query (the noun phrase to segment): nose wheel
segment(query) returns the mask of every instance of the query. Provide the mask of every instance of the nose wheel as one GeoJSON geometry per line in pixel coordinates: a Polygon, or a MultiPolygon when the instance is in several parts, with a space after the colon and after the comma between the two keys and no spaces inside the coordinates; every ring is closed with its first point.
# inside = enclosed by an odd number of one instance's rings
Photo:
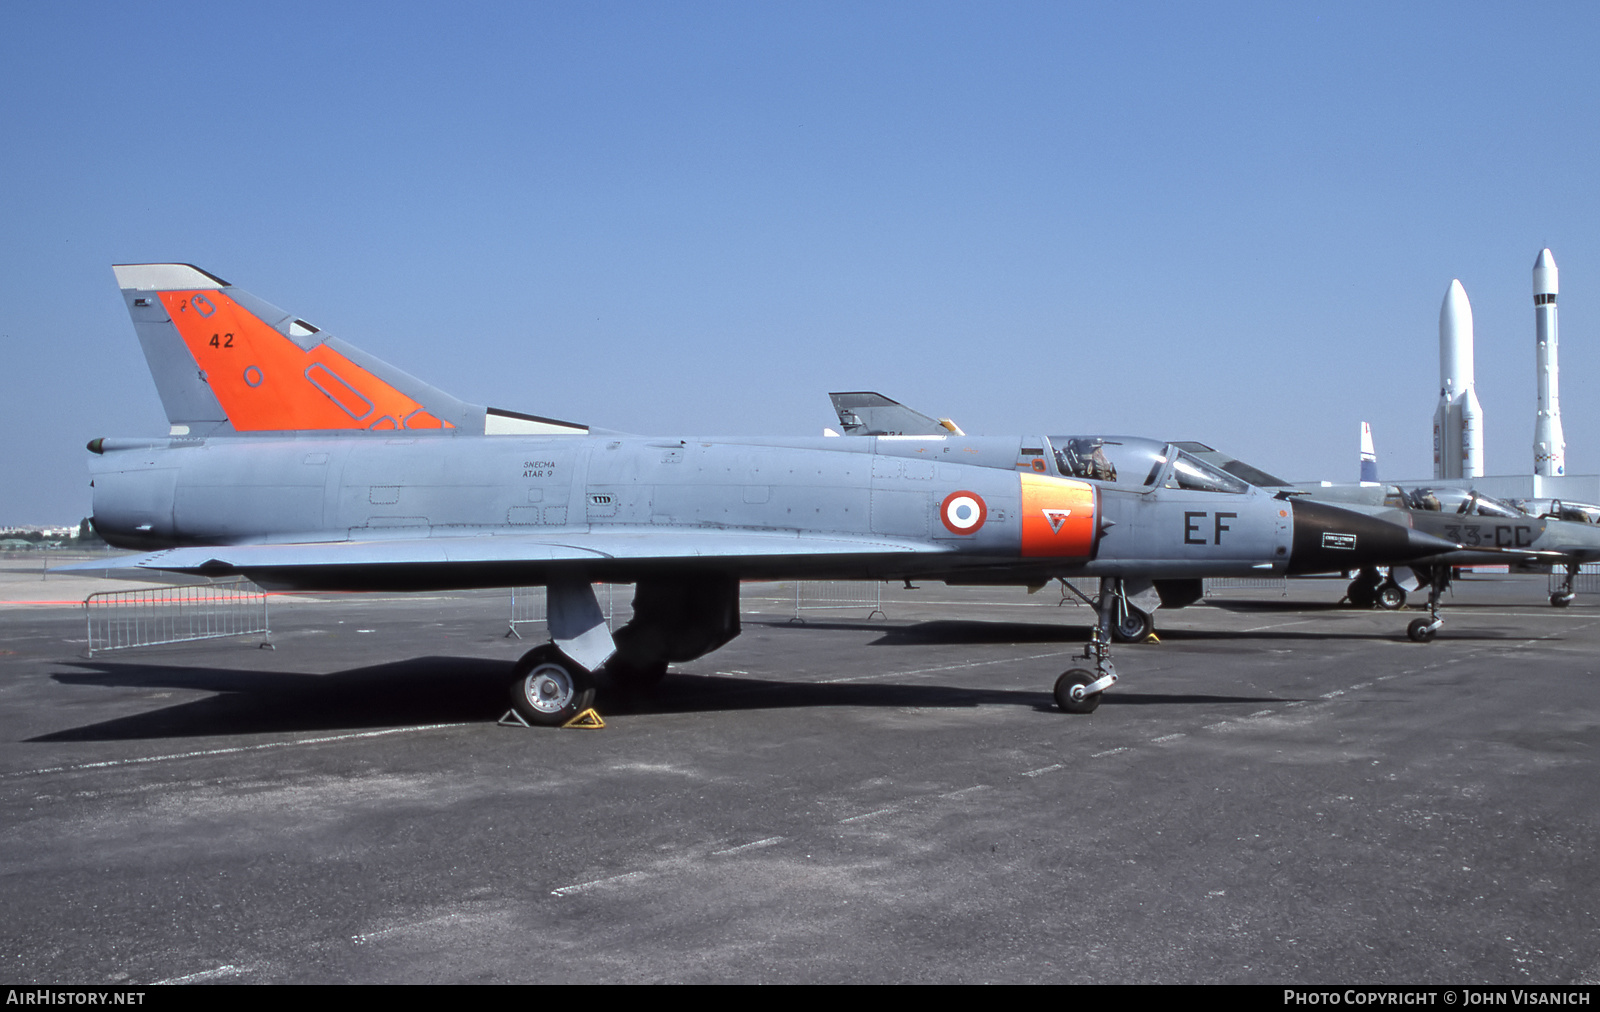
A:
{"type": "Polygon", "coordinates": [[[1451,567],[1443,565],[1431,566],[1428,595],[1429,618],[1417,618],[1408,625],[1407,635],[1410,640],[1419,643],[1427,643],[1433,640],[1443,624],[1439,606],[1440,597],[1451,580],[1451,567]]]}
{"type": "Polygon", "coordinates": [[[1575,598],[1574,583],[1580,567],[1576,564],[1567,564],[1565,579],[1561,588],[1550,595],[1550,603],[1552,607],[1563,608],[1569,607],[1575,598]]]}
{"type": "Polygon", "coordinates": [[[1407,631],[1408,638],[1415,642],[1422,643],[1430,642],[1435,636],[1440,623],[1436,620],[1419,618],[1412,621],[1409,625],[1407,631]]]}
{"type": "Polygon", "coordinates": [[[1057,680],[1054,687],[1054,697],[1057,704],[1064,712],[1078,714],[1092,713],[1099,706],[1102,691],[1114,680],[1116,676],[1099,677],[1093,672],[1082,668],[1065,671],[1057,680]]]}
{"type": "Polygon", "coordinates": [[[1091,599],[1063,578],[1062,584],[1096,611],[1096,621],[1090,641],[1084,647],[1082,660],[1093,662],[1093,668],[1075,668],[1065,671],[1056,681],[1053,694],[1056,703],[1064,712],[1078,714],[1092,713],[1098,706],[1103,692],[1116,682],[1117,678],[1110,654],[1114,626],[1125,612],[1150,618],[1147,614],[1126,604],[1118,579],[1102,578],[1099,596],[1091,599]]]}

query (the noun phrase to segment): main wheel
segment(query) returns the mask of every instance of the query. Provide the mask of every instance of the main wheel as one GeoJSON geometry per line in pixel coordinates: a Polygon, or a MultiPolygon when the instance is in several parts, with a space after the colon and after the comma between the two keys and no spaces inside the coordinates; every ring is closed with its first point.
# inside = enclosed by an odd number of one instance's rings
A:
{"type": "Polygon", "coordinates": [[[1432,627],[1431,619],[1419,618],[1414,620],[1408,625],[1407,634],[1410,639],[1419,643],[1428,643],[1435,637],[1437,630],[1432,627]]]}
{"type": "Polygon", "coordinates": [[[1119,642],[1132,643],[1145,641],[1154,632],[1154,621],[1152,615],[1130,605],[1123,605],[1118,608],[1118,614],[1112,626],[1113,639],[1119,642]]]}
{"type": "Polygon", "coordinates": [[[541,726],[559,726],[593,705],[595,690],[590,674],[565,656],[552,643],[530,650],[516,664],[511,690],[512,706],[529,724],[541,726]]]}
{"type": "Polygon", "coordinates": [[[1082,689],[1098,679],[1093,672],[1083,669],[1070,669],[1062,674],[1057,680],[1054,687],[1054,698],[1062,710],[1069,713],[1085,714],[1093,712],[1099,705],[1102,693],[1085,694],[1082,689]]]}
{"type": "Polygon", "coordinates": [[[1377,606],[1386,610],[1398,610],[1404,607],[1407,599],[1406,591],[1394,583],[1387,583],[1378,589],[1376,597],[1377,606]]]}
{"type": "Polygon", "coordinates": [[[1550,600],[1551,607],[1562,608],[1567,608],[1572,602],[1575,595],[1557,592],[1551,595],[1550,600]]]}

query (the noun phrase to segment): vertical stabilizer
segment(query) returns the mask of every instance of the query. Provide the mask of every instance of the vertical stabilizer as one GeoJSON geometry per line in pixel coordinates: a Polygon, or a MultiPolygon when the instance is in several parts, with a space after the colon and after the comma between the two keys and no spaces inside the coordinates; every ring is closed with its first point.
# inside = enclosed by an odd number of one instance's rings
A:
{"type": "Polygon", "coordinates": [[[1362,484],[1378,484],[1378,473],[1376,459],[1375,447],[1370,424],[1364,421],[1361,422],[1359,479],[1362,484]]]}
{"type": "Polygon", "coordinates": [[[876,392],[857,391],[853,392],[835,392],[829,394],[845,435],[929,435],[934,436],[965,435],[951,419],[934,419],[876,392]]]}
{"type": "Polygon", "coordinates": [[[462,402],[194,266],[185,264],[134,264],[113,267],[174,434],[202,436],[232,432],[343,430],[484,431],[485,408],[462,402]]]}

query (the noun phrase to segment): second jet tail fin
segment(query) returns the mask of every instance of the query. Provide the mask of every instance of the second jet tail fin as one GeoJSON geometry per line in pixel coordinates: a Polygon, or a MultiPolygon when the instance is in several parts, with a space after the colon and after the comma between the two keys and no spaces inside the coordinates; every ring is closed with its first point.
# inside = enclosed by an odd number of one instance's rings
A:
{"type": "Polygon", "coordinates": [[[966,435],[953,421],[947,418],[934,419],[876,392],[858,391],[829,393],[845,435],[918,435],[935,436],[966,435]]]}
{"type": "Polygon", "coordinates": [[[1378,475],[1375,448],[1370,424],[1364,421],[1361,424],[1360,451],[1360,483],[1365,484],[1378,484],[1378,475]]]}

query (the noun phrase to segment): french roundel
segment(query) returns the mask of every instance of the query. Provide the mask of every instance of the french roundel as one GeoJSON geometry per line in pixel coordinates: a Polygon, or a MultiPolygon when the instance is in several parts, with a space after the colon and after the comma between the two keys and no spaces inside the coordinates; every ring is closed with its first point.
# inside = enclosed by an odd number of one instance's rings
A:
{"type": "Polygon", "coordinates": [[[976,533],[983,525],[987,516],[987,508],[983,498],[974,492],[962,490],[950,494],[941,502],[940,517],[945,527],[953,534],[964,535],[976,533]]]}

